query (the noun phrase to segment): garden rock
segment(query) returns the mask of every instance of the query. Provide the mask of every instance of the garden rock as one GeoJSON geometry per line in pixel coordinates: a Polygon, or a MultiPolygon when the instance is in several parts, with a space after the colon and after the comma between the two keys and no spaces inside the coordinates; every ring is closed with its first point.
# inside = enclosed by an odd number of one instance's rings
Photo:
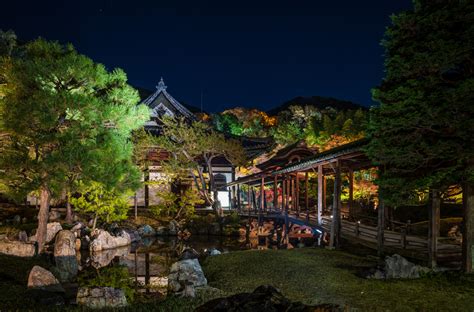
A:
{"type": "Polygon", "coordinates": [[[199,257],[199,253],[195,250],[192,248],[186,248],[182,253],[180,256],[179,260],[196,259],[199,257]]]}
{"type": "MultiPolygon", "coordinates": [[[[47,232],[46,239],[45,243],[48,243],[52,241],[55,237],[58,232],[62,230],[62,227],[60,223],[58,222],[52,222],[47,224],[47,232]]],[[[32,241],[36,241],[36,234],[32,236],[31,236],[29,240],[32,241]]]]}
{"type": "Polygon", "coordinates": [[[79,222],[72,227],[70,231],[76,234],[77,237],[81,237],[85,229],[85,225],[83,223],[79,222]]]}
{"type": "Polygon", "coordinates": [[[12,220],[14,224],[20,224],[21,222],[21,217],[19,215],[15,215],[12,220]]]}
{"type": "Polygon", "coordinates": [[[238,312],[249,311],[313,311],[330,312],[343,311],[340,307],[330,304],[324,304],[316,306],[307,306],[298,302],[292,302],[283,296],[279,290],[271,286],[265,286],[260,286],[251,293],[241,293],[225,298],[220,298],[209,301],[195,310],[195,312],[205,312],[210,311],[214,312],[221,311],[238,312]]]}
{"type": "Polygon", "coordinates": [[[84,235],[84,236],[80,238],[81,242],[81,250],[89,250],[90,245],[90,241],[91,241],[89,236],[88,235],[84,235]]]}
{"type": "Polygon", "coordinates": [[[36,255],[36,249],[35,244],[29,243],[25,243],[18,241],[10,241],[7,239],[2,239],[4,240],[0,240],[0,253],[8,255],[16,256],[21,257],[32,257],[36,255]]]}
{"type": "Polygon", "coordinates": [[[208,255],[210,256],[214,256],[221,255],[221,252],[215,248],[212,248],[208,250],[208,255]]]}
{"type": "Polygon", "coordinates": [[[80,238],[76,238],[75,241],[75,248],[76,252],[81,250],[81,240],[80,238]]]}
{"type": "MultiPolygon", "coordinates": [[[[132,243],[141,241],[141,237],[138,231],[137,230],[127,229],[122,231],[126,231],[130,237],[132,243]]],[[[120,232],[117,234],[121,235],[120,232]]]]}
{"type": "Polygon", "coordinates": [[[93,287],[95,288],[80,287],[78,291],[76,300],[77,304],[85,306],[89,308],[97,309],[108,308],[116,308],[123,307],[127,306],[127,302],[124,291],[120,289],[116,289],[111,287],[93,287]]]}
{"type": "Polygon", "coordinates": [[[168,290],[173,293],[180,293],[184,295],[193,296],[195,292],[192,288],[199,287],[207,285],[207,280],[197,259],[188,259],[186,260],[182,260],[175,263],[171,266],[170,273],[168,277],[168,290]]]}
{"type": "Polygon", "coordinates": [[[156,231],[149,225],[142,225],[142,226],[138,228],[138,234],[142,237],[149,237],[154,236],[156,235],[156,231]]]}
{"type": "Polygon", "coordinates": [[[410,262],[406,259],[398,254],[394,254],[393,256],[388,256],[385,258],[384,267],[375,271],[367,276],[367,278],[376,279],[413,279],[420,278],[424,274],[430,272],[430,268],[423,267],[410,262]]]}
{"type": "Polygon", "coordinates": [[[131,237],[127,232],[122,230],[118,236],[113,236],[108,232],[104,230],[99,229],[94,231],[93,235],[93,239],[89,247],[90,251],[92,252],[104,250],[111,249],[124,246],[131,244],[131,237]]]}
{"type": "Polygon", "coordinates": [[[156,231],[156,235],[160,236],[164,236],[168,234],[168,228],[164,226],[160,226],[158,227],[157,227],[156,231]]]}
{"type": "Polygon", "coordinates": [[[168,234],[174,236],[176,236],[178,234],[179,230],[179,224],[176,220],[172,220],[169,222],[168,229],[168,234]]]}
{"type": "Polygon", "coordinates": [[[52,221],[56,221],[60,219],[61,218],[61,214],[57,211],[55,210],[53,210],[49,212],[49,220],[52,221]]]}
{"type": "Polygon", "coordinates": [[[18,240],[24,243],[26,243],[28,240],[28,236],[26,232],[27,231],[20,231],[18,234],[18,240]]]}
{"type": "Polygon", "coordinates": [[[56,266],[56,270],[59,278],[62,282],[71,281],[77,276],[78,270],[78,263],[76,257],[76,238],[73,232],[66,230],[62,230],[57,234],[54,249],[54,255],[56,266]]]}
{"type": "Polygon", "coordinates": [[[27,287],[31,289],[37,289],[52,292],[65,292],[64,288],[62,287],[60,283],[53,274],[49,271],[39,266],[34,266],[29,274],[27,287]]]}

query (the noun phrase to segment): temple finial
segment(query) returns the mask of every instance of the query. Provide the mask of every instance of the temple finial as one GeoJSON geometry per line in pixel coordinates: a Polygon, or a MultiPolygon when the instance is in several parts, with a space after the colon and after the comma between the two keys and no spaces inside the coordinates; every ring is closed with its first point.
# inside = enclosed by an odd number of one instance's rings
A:
{"type": "Polygon", "coordinates": [[[162,76],[157,86],[156,85],[156,89],[160,91],[165,90],[166,90],[167,87],[164,82],[162,76]]]}

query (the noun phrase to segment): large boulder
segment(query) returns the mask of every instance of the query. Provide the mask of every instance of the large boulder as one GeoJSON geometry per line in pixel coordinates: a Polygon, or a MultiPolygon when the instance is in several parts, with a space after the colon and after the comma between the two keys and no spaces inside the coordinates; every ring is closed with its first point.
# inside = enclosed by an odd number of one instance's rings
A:
{"type": "Polygon", "coordinates": [[[424,274],[430,272],[430,268],[423,267],[410,262],[406,259],[398,254],[394,254],[393,256],[386,256],[383,267],[372,272],[366,278],[375,279],[413,279],[420,278],[424,274]]]}
{"type": "Polygon", "coordinates": [[[21,257],[32,257],[36,255],[36,248],[35,244],[31,243],[26,243],[18,241],[9,241],[9,240],[5,238],[2,240],[0,240],[0,253],[8,255],[16,256],[21,257]]]}
{"type": "Polygon", "coordinates": [[[34,266],[29,274],[27,287],[31,289],[38,289],[51,292],[65,292],[64,288],[62,287],[60,283],[53,274],[49,271],[39,266],[34,266]]]}
{"type": "Polygon", "coordinates": [[[343,309],[335,305],[329,304],[325,304],[314,306],[307,306],[299,302],[292,302],[283,296],[279,290],[271,286],[260,286],[251,293],[241,293],[225,298],[220,298],[209,301],[195,310],[197,312],[209,312],[226,311],[230,312],[253,311],[299,311],[311,311],[332,312],[343,311],[343,309]]]}
{"type": "MultiPolygon", "coordinates": [[[[52,222],[47,224],[47,230],[46,239],[45,243],[48,243],[52,241],[55,237],[58,232],[62,230],[62,227],[60,223],[58,222],[52,222]]],[[[31,236],[29,240],[32,241],[36,241],[36,233],[35,235],[31,236]]]]}
{"type": "Polygon", "coordinates": [[[173,293],[180,293],[186,296],[193,297],[194,295],[194,288],[203,286],[207,285],[207,280],[197,259],[185,259],[187,260],[182,260],[175,263],[171,266],[170,273],[168,277],[168,290],[173,293]]]}
{"type": "Polygon", "coordinates": [[[89,308],[97,309],[108,308],[115,308],[124,307],[128,304],[123,290],[110,287],[96,287],[92,288],[82,287],[77,290],[78,291],[76,300],[77,304],[85,306],[89,308]]]}
{"type": "Polygon", "coordinates": [[[78,270],[78,263],[76,257],[76,238],[73,232],[67,230],[63,230],[57,233],[54,248],[54,258],[55,260],[57,273],[59,278],[62,282],[71,281],[77,276],[78,270]]]}
{"type": "Polygon", "coordinates": [[[143,225],[138,228],[138,234],[142,237],[149,237],[156,236],[156,231],[149,225],[143,225]]]}
{"type": "Polygon", "coordinates": [[[117,236],[113,236],[108,232],[104,230],[99,229],[94,231],[93,235],[93,239],[90,244],[89,248],[91,252],[94,252],[104,250],[111,249],[124,246],[131,244],[131,237],[127,232],[122,230],[117,236]]]}

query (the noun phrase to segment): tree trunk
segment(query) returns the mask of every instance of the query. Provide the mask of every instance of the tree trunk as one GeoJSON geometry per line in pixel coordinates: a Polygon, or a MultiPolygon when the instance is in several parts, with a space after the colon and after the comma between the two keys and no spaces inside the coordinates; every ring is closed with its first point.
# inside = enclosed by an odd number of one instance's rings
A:
{"type": "Polygon", "coordinates": [[[72,222],[72,209],[70,201],[70,197],[69,192],[67,192],[66,197],[66,223],[71,224],[72,222]]]}
{"type": "Polygon", "coordinates": [[[97,222],[98,217],[96,213],[94,216],[94,217],[92,229],[92,233],[96,228],[97,222]]]}
{"type": "Polygon", "coordinates": [[[38,226],[36,234],[36,238],[38,245],[38,253],[42,252],[46,242],[47,232],[47,226],[49,214],[50,196],[51,196],[50,192],[46,186],[42,186],[40,190],[40,207],[38,215],[38,226]]]}
{"type": "Polygon", "coordinates": [[[137,194],[135,191],[134,198],[134,213],[135,221],[137,221],[138,217],[138,201],[137,194]]]}
{"type": "Polygon", "coordinates": [[[208,166],[209,178],[209,190],[212,192],[213,196],[213,202],[212,206],[214,210],[215,213],[218,214],[220,213],[219,208],[220,210],[220,203],[218,203],[218,193],[216,188],[215,185],[213,173],[212,164],[212,158],[209,158],[206,162],[207,168],[208,166]]]}
{"type": "Polygon", "coordinates": [[[463,270],[467,273],[473,273],[474,259],[474,185],[471,183],[466,183],[463,188],[463,204],[464,208],[463,229],[463,246],[462,250],[463,254],[463,270]]]}
{"type": "Polygon", "coordinates": [[[428,250],[428,254],[429,258],[428,261],[429,267],[433,268],[437,266],[437,257],[438,241],[440,225],[440,214],[441,200],[439,191],[437,189],[433,189],[430,193],[431,205],[429,213],[428,250]]]}

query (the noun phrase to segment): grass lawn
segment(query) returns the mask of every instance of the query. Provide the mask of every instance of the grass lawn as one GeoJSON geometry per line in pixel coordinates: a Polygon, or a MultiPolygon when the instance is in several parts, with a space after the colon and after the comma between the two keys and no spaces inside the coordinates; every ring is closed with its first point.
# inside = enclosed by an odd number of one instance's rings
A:
{"type": "Polygon", "coordinates": [[[210,285],[229,293],[248,292],[252,291],[258,286],[265,284],[270,284],[280,289],[289,299],[309,304],[326,303],[334,303],[353,308],[358,308],[362,311],[474,311],[474,276],[468,276],[454,273],[427,277],[415,280],[379,281],[360,278],[355,274],[361,269],[375,264],[366,258],[339,251],[334,251],[322,249],[295,249],[289,250],[246,251],[231,253],[209,258],[203,263],[203,268],[210,285]]]}
{"type": "MultiPolygon", "coordinates": [[[[241,292],[250,292],[260,285],[269,284],[278,288],[290,299],[308,304],[327,303],[335,303],[346,307],[348,312],[352,308],[358,308],[354,311],[474,311],[474,277],[454,273],[430,276],[417,280],[379,281],[360,278],[355,274],[361,269],[373,266],[373,262],[365,257],[355,255],[340,251],[307,248],[290,250],[244,251],[235,252],[207,258],[202,265],[210,286],[224,291],[228,295],[241,292]]],[[[28,274],[33,265],[38,264],[48,268],[48,262],[39,258],[27,259],[0,255],[0,311],[21,310],[39,310],[39,306],[29,297],[26,286],[28,274]]],[[[149,300],[135,302],[123,311],[191,311],[217,294],[199,294],[198,298],[191,300],[175,297],[170,297],[163,301],[149,300]]],[[[79,307],[52,307],[44,306],[42,310],[63,310],[84,311],[79,307]]]]}

